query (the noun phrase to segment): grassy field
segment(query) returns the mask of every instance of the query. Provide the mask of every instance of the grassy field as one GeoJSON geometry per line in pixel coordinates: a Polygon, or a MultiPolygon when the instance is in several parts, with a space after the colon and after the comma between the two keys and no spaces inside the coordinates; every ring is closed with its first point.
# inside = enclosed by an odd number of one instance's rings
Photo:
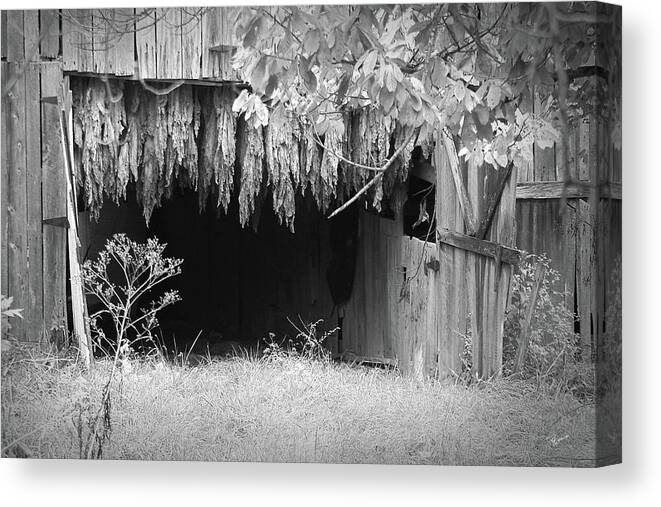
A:
{"type": "MultiPolygon", "coordinates": [[[[435,464],[457,465],[588,466],[594,454],[595,409],[567,395],[552,395],[529,382],[500,380],[469,387],[431,381],[419,384],[394,372],[288,357],[273,360],[234,358],[186,368],[161,361],[137,361],[125,364],[112,388],[110,412],[111,434],[103,450],[103,459],[435,464]]],[[[110,361],[99,362],[89,375],[74,365],[55,366],[28,358],[3,360],[2,381],[2,456],[29,456],[37,458],[79,458],[81,445],[90,434],[89,419],[100,407],[101,393],[111,367],[110,361]]]]}

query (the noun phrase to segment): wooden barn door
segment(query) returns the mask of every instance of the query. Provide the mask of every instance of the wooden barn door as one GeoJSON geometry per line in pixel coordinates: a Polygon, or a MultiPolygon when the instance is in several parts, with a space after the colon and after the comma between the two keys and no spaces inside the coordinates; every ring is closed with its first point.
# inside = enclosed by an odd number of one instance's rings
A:
{"type": "Polygon", "coordinates": [[[358,247],[355,275],[351,297],[340,311],[344,313],[342,352],[356,355],[363,359],[376,362],[389,363],[394,359],[398,342],[398,301],[403,279],[401,264],[402,224],[400,218],[395,220],[384,218],[374,214],[361,211],[359,220],[358,247]]]}
{"type": "Polygon", "coordinates": [[[470,335],[472,347],[472,373],[479,377],[487,378],[500,373],[502,362],[503,329],[513,265],[519,262],[519,253],[515,248],[515,169],[511,166],[497,170],[486,164],[476,170],[469,170],[459,162],[454,140],[442,133],[437,136],[433,163],[437,173],[437,241],[440,263],[438,296],[440,300],[439,316],[438,367],[440,376],[446,376],[462,370],[461,356],[466,336],[470,335]]]}
{"type": "Polygon", "coordinates": [[[395,296],[397,301],[398,337],[395,353],[400,371],[410,374],[415,378],[421,380],[425,377],[435,377],[439,351],[439,311],[438,276],[439,264],[436,244],[423,241],[419,239],[406,237],[401,240],[402,251],[401,258],[403,268],[401,290],[395,296]]]}

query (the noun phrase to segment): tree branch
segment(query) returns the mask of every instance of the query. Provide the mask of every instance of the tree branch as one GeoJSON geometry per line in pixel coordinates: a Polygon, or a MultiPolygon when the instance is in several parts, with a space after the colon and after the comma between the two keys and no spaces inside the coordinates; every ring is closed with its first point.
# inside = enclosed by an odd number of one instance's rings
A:
{"type": "Polygon", "coordinates": [[[406,140],[399,147],[382,167],[378,169],[378,173],[351,198],[345,203],[334,211],[328,218],[332,218],[347,208],[355,202],[375,184],[382,178],[385,172],[393,163],[404,150],[405,148],[419,131],[419,128],[412,131],[406,140]]]}

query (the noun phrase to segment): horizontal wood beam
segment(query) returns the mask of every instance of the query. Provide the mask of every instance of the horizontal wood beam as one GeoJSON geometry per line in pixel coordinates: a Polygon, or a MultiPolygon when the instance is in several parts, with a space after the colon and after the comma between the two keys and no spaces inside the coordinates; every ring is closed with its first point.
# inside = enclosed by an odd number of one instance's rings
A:
{"type": "Polygon", "coordinates": [[[517,249],[499,244],[491,241],[480,239],[443,228],[437,228],[437,237],[439,242],[484,256],[510,264],[516,265],[520,262],[521,252],[517,249]]]}
{"type": "MultiPolygon", "coordinates": [[[[564,183],[560,181],[535,181],[531,182],[518,182],[516,190],[516,199],[559,199],[563,197],[563,191],[564,183]]],[[[588,181],[584,182],[576,182],[572,183],[567,187],[565,197],[586,199],[590,197],[592,186],[588,181]]],[[[621,183],[602,183],[599,188],[600,198],[621,200],[622,188],[621,183]]]]}
{"type": "MultiPolygon", "coordinates": [[[[222,80],[209,78],[201,79],[157,79],[145,78],[144,81],[150,84],[168,84],[179,83],[200,86],[235,86],[248,88],[249,84],[236,80],[222,80]]],[[[141,80],[137,75],[120,75],[85,72],[65,71],[65,75],[72,76],[113,79],[135,81],[141,80]]]]}

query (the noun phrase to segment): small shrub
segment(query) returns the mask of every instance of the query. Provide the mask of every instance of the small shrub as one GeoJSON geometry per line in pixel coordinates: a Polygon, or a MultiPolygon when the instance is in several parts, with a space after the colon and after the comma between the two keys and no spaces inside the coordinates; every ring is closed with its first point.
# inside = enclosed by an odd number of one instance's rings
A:
{"type": "Polygon", "coordinates": [[[278,341],[274,333],[269,333],[269,337],[264,340],[265,346],[263,350],[263,356],[270,359],[280,359],[294,356],[312,360],[327,361],[331,359],[330,351],[324,347],[324,342],[334,333],[340,328],[336,328],[320,332],[319,328],[323,323],[323,318],[312,323],[307,323],[299,318],[300,324],[294,324],[290,319],[289,321],[297,332],[296,337],[278,341]]]}
{"type": "Polygon", "coordinates": [[[158,325],[157,314],[164,308],[180,300],[177,290],[167,291],[159,297],[143,305],[148,296],[153,297],[153,289],[166,280],[181,273],[182,260],[162,256],[166,245],[159,243],[157,238],[149,238],[144,245],[133,241],[123,234],[116,234],[106,242],[96,261],[87,261],[83,266],[82,274],[86,293],[96,297],[103,308],[89,316],[89,322],[97,347],[109,346],[115,356],[124,358],[133,348],[135,343],[147,341],[153,344],[152,332],[158,325]],[[114,336],[108,338],[101,324],[102,317],[110,318],[114,329],[114,336]],[[114,263],[118,266],[121,274],[118,281],[111,279],[110,268],[114,263]]]}
{"type": "Polygon", "coordinates": [[[540,287],[530,333],[528,353],[521,374],[524,378],[534,378],[559,390],[569,390],[584,394],[591,391],[594,381],[589,361],[582,362],[579,336],[574,332],[575,314],[565,305],[565,294],[555,289],[560,279],[560,274],[550,266],[550,261],[547,257],[530,254],[524,257],[515,272],[512,281],[510,305],[507,310],[504,328],[503,359],[503,374],[507,376],[512,374],[516,356],[521,328],[534,282],[536,264],[541,261],[546,267],[546,274],[540,287]]]}

